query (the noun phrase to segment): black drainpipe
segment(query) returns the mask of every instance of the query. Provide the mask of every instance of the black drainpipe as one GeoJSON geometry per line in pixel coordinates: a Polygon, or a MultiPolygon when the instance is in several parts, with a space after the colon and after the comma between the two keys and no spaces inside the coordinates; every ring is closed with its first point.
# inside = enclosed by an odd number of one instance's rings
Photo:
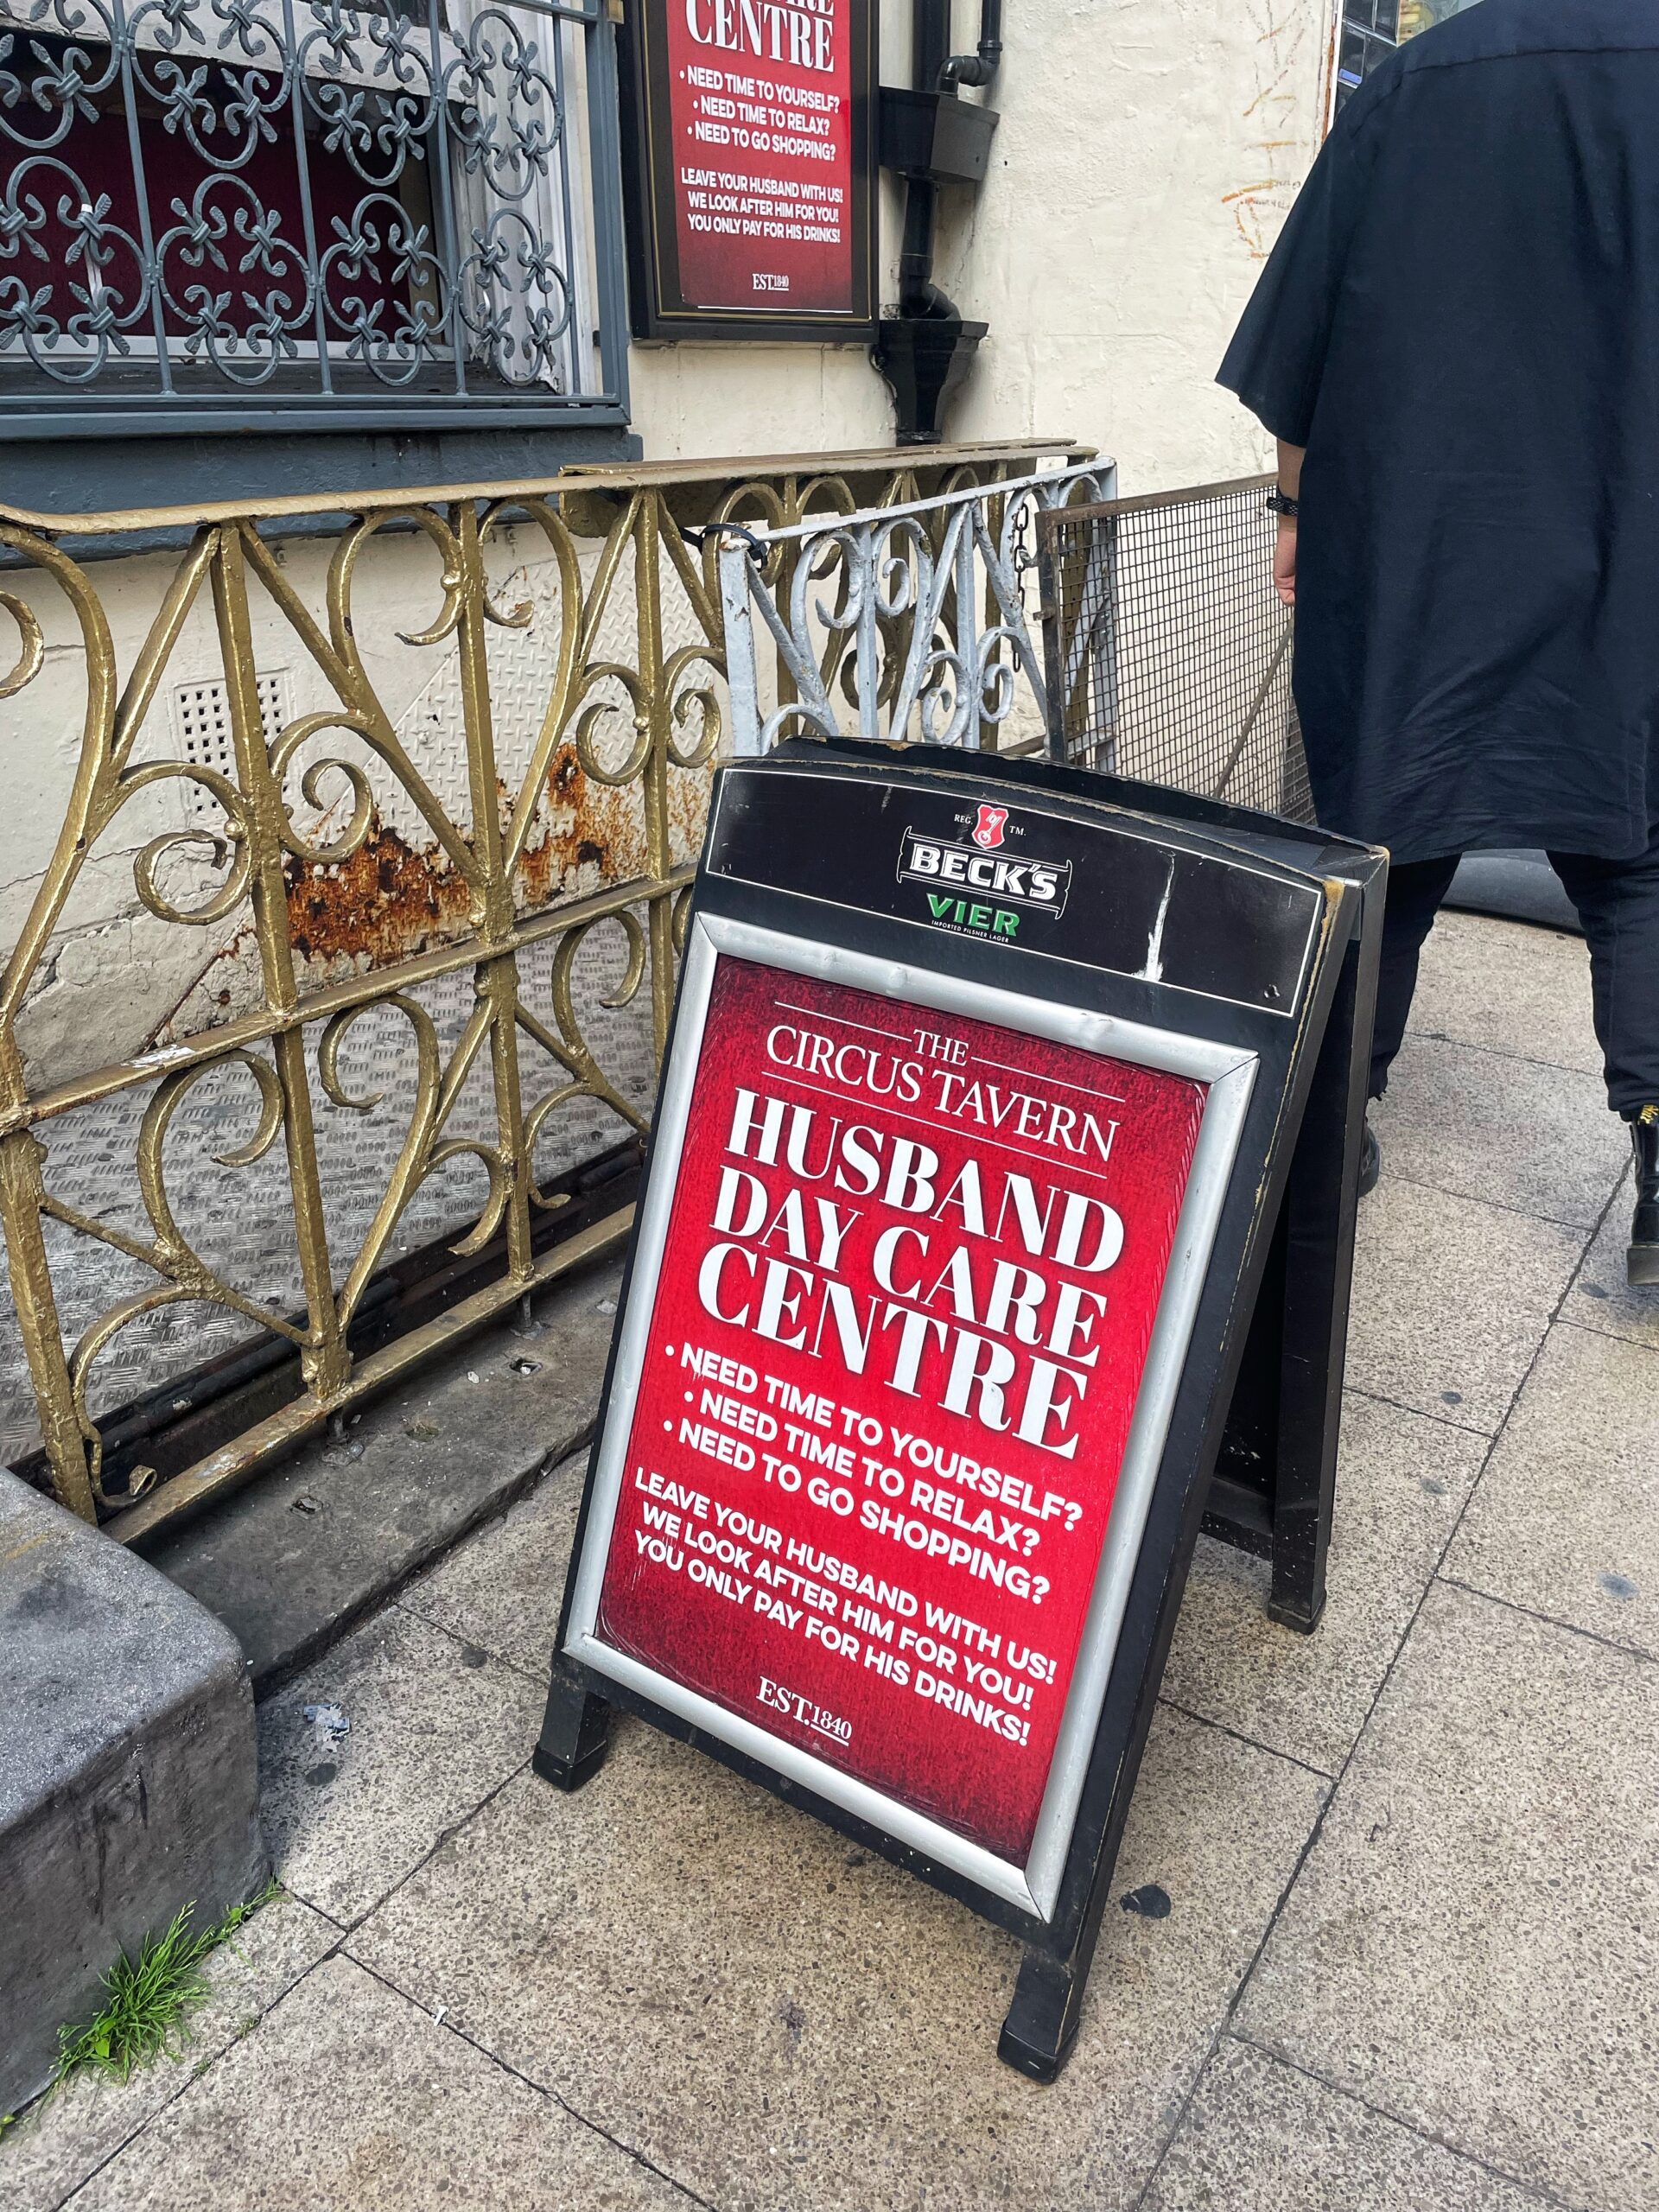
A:
{"type": "Polygon", "coordinates": [[[975,54],[953,57],[945,61],[941,71],[940,83],[979,87],[990,84],[1000,64],[1002,49],[1001,36],[1001,0],[982,0],[979,38],[975,54]]]}
{"type": "Polygon", "coordinates": [[[964,319],[957,304],[932,281],[932,268],[938,194],[941,185],[982,181],[997,118],[995,111],[959,99],[958,86],[988,85],[1001,58],[1001,0],[982,0],[980,37],[975,54],[954,56],[949,54],[950,0],[912,0],[912,86],[907,91],[884,86],[880,92],[880,149],[882,165],[905,176],[906,185],[898,305],[883,317],[873,359],[894,394],[899,444],[938,443],[948,404],[963,380],[988,324],[964,319]]]}

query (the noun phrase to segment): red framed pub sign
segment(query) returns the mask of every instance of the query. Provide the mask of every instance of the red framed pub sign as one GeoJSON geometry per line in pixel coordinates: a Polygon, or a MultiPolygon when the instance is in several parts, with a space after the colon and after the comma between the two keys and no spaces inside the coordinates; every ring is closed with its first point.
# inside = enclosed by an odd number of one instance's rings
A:
{"type": "Polygon", "coordinates": [[[1012,1868],[1030,1861],[1198,1142],[1208,1086],[1196,1077],[1090,1053],[1037,1031],[917,1004],[901,1012],[878,993],[744,957],[715,962],[677,1179],[644,1350],[595,1630],[609,1647],[792,1744],[969,1845],[1012,1868]]]}
{"type": "Polygon", "coordinates": [[[877,78],[875,0],[630,0],[624,30],[623,148],[632,327],[636,337],[869,341],[875,336],[874,115],[877,78]]]}
{"type": "Polygon", "coordinates": [[[912,749],[802,745],[722,770],[694,897],[638,1220],[559,1630],[537,1771],[570,1789],[598,1769],[612,1705],[626,1707],[876,1848],[1021,1936],[1027,1958],[1000,2050],[1021,2071],[1051,2080],[1066,2056],[1192,1543],[1206,1511],[1252,1548],[1311,1545],[1305,1627],[1317,1622],[1332,1471],[1382,855],[1190,801],[1153,813],[1072,771],[912,749]],[[1274,1473],[1269,1497],[1226,1471],[1230,1421],[1247,1465],[1274,1473]]]}

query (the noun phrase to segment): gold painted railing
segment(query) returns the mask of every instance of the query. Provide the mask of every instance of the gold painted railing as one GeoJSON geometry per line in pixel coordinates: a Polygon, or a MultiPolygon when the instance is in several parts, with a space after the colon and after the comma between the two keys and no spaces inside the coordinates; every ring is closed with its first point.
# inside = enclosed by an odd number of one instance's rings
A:
{"type": "Polygon", "coordinates": [[[715,544],[684,533],[727,519],[785,527],[814,512],[909,503],[976,482],[999,483],[1071,451],[1061,441],[1006,446],[582,471],[546,481],[334,498],[324,562],[308,499],[60,518],[0,509],[0,600],[18,632],[0,753],[26,758],[35,702],[73,670],[84,693],[73,785],[51,856],[0,976],[0,1224],[50,1485],[65,1505],[128,1539],[227,1487],[543,1283],[620,1241],[631,1215],[622,1207],[549,1244],[537,1229],[566,1198],[538,1164],[569,1116],[607,1111],[618,1134],[645,1129],[650,1103],[607,1069],[593,1027],[635,1009],[653,1062],[666,1035],[680,919],[722,730],[723,650],[715,544]],[[92,1371],[119,1338],[177,1305],[204,1306],[291,1345],[299,1380],[286,1402],[195,1461],[164,1471],[132,1457],[112,1480],[92,1371]],[[137,1053],[65,1072],[30,1060],[29,1020],[92,879],[114,859],[130,876],[145,927],[200,931],[204,975],[137,1053]],[[243,1087],[246,1135],[213,1160],[234,1175],[269,1159],[297,1268],[297,1295],[285,1303],[214,1257],[179,1218],[191,1179],[175,1172],[181,1109],[208,1080],[243,1087]],[[474,1179],[452,1251],[499,1255],[488,1281],[435,1316],[355,1355],[351,1332],[418,1192],[454,1173],[474,1179]],[[360,1063],[386,1024],[397,1030],[409,1113],[379,1160],[369,1217],[344,1238],[334,1223],[318,1118],[374,1109],[360,1063]],[[54,1166],[56,1128],[104,1103],[125,1108],[124,1206],[78,1204],[54,1166]],[[181,671],[200,684],[207,652],[229,734],[221,754],[181,747],[167,716],[181,671]],[[97,1298],[67,1344],[56,1278],[83,1239],[124,1294],[97,1298]],[[300,665],[302,697],[276,715],[259,664],[275,653],[300,665]],[[73,557],[74,543],[161,532],[144,560],[73,557]],[[503,737],[501,645],[533,633],[537,648],[510,673],[518,737],[503,737]],[[603,988],[584,946],[603,927],[621,973],[603,988]],[[471,976],[445,1036],[430,994],[471,976]]]}

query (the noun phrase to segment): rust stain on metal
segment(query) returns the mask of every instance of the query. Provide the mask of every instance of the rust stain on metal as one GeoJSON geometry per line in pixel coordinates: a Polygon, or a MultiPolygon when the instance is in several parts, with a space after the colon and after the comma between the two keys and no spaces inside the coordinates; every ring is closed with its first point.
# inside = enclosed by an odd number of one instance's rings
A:
{"type": "Polygon", "coordinates": [[[435,849],[417,852],[393,828],[372,826],[363,844],[346,861],[331,867],[309,866],[290,856],[285,864],[289,933],[295,951],[302,959],[327,965],[342,959],[354,963],[366,953],[377,966],[424,948],[435,937],[466,930],[469,920],[467,887],[460,877],[438,860],[435,849]]]}
{"type": "MultiPolygon", "coordinates": [[[[289,935],[297,958],[323,970],[368,963],[377,969],[463,935],[474,925],[467,884],[436,843],[416,849],[394,828],[374,822],[359,850],[342,862],[323,867],[289,856],[285,865],[289,935]]],[[[539,911],[569,895],[645,872],[644,822],[635,793],[595,783],[584,772],[571,745],[556,752],[545,782],[545,830],[525,848],[514,880],[514,902],[519,912],[539,911]]]]}
{"type": "Polygon", "coordinates": [[[527,845],[515,878],[515,902],[522,910],[534,911],[574,892],[644,873],[646,866],[643,818],[636,792],[595,783],[583,770],[572,743],[560,745],[550,766],[544,795],[545,832],[527,845]],[[597,872],[584,881],[585,871],[597,872]]]}

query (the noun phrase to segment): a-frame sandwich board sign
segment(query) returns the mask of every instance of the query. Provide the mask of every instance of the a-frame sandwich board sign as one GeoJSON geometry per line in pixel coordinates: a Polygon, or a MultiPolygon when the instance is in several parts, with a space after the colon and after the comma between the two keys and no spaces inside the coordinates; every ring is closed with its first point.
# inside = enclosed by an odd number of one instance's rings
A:
{"type": "MultiPolygon", "coordinates": [[[[1021,1937],[1027,1950],[1000,2053],[1033,2078],[1053,2079],[1069,2052],[1139,1759],[1246,1346],[1277,1367],[1271,1392],[1246,1393],[1256,1432],[1291,1434],[1300,1506],[1326,1525],[1382,855],[1279,824],[1037,762],[996,765],[935,749],[800,745],[721,771],[694,897],[646,1172],[559,1629],[537,1771],[568,1789],[598,1768],[613,1705],[634,1712],[893,1859],[1021,1937]],[[1319,1198],[1287,1205],[1299,1157],[1319,1198]],[[1267,1280],[1278,1303],[1265,1327],[1255,1307],[1267,1280]]],[[[1227,1491],[1215,1517],[1224,1534],[1259,1510],[1227,1491]]]]}

